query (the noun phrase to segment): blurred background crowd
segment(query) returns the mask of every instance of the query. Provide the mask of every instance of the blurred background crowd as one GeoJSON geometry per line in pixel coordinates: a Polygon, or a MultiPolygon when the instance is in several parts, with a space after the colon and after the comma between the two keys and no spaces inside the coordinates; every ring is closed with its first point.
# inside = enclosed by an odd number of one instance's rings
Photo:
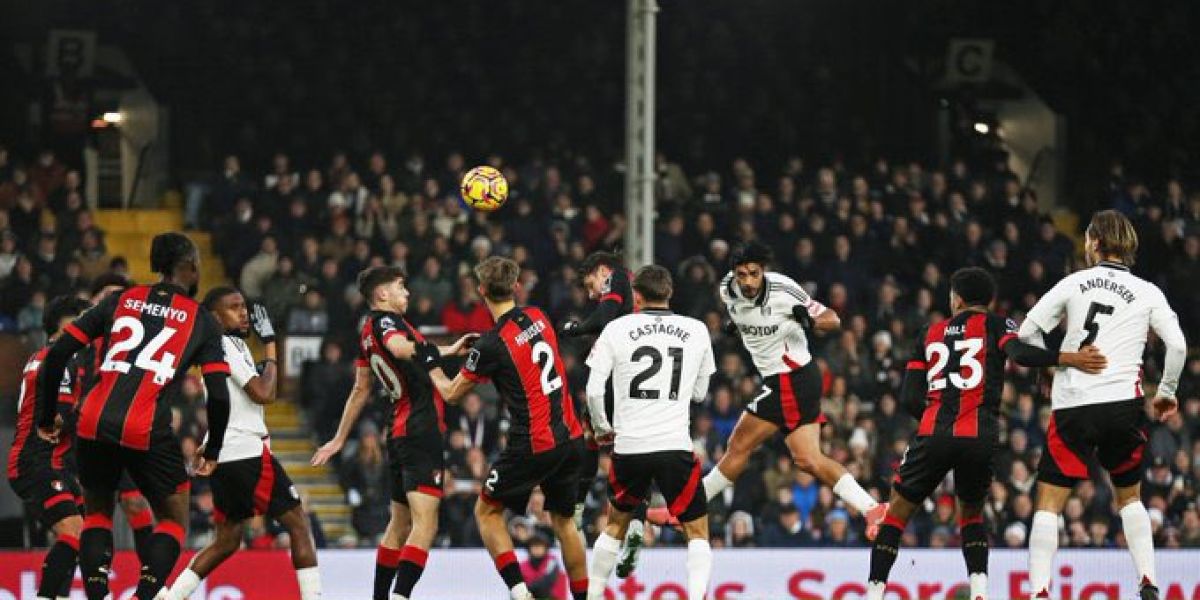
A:
{"type": "MultiPolygon", "coordinates": [[[[719,459],[743,405],[759,391],[759,379],[738,340],[725,335],[716,287],[734,244],[756,238],[774,248],[777,269],[798,281],[841,316],[844,330],[809,340],[824,374],[824,450],[882,498],[916,422],[897,407],[896,395],[916,331],[947,314],[949,274],[969,264],[990,270],[1001,286],[996,310],[1020,320],[1039,295],[1080,264],[1073,221],[1052,219],[1002,162],[955,160],[943,168],[907,161],[811,163],[797,156],[759,162],[736,158],[722,168],[704,170],[658,156],[656,259],[675,274],[674,309],[708,323],[719,365],[707,400],[695,408],[691,433],[706,470],[719,459]]],[[[182,185],[188,227],[210,232],[227,277],[267,306],[282,335],[321,336],[320,356],[289,376],[287,400],[300,406],[316,442],[331,438],[352,381],[356,334],[367,308],[353,286],[354,275],[368,265],[393,264],[408,271],[409,321],[436,336],[485,331],[492,319],[474,292],[471,266],[492,253],[511,257],[522,266],[520,302],[542,306],[556,323],[586,315],[591,308],[576,267],[589,252],[618,246],[624,230],[619,177],[593,168],[584,155],[572,153],[512,162],[497,154],[485,158],[508,177],[512,195],[503,210],[490,214],[467,211],[457,197],[457,181],[473,163],[461,155],[392,157],[381,152],[338,154],[303,164],[280,152],[263,164],[245,164],[234,154],[182,185]]],[[[0,149],[0,329],[25,335],[30,346],[41,343],[40,316],[47,297],[85,291],[96,274],[125,268],[123,257],[111,255],[81,198],[78,175],[49,152],[15,157],[0,149]]],[[[840,503],[828,489],[794,468],[779,438],[762,449],[734,488],[710,503],[714,543],[739,547],[864,546],[862,517],[840,503]]],[[[1135,273],[1163,286],[1193,344],[1200,333],[1200,196],[1173,178],[1149,185],[1126,177],[1118,164],[1104,184],[1108,203],[1135,219],[1142,243],[1135,273]]],[[[1180,387],[1181,412],[1151,429],[1143,493],[1161,546],[1200,546],[1197,488],[1200,471],[1200,359],[1192,354],[1180,387]]],[[[1023,547],[1033,510],[1031,496],[1048,417],[1049,375],[1009,365],[1004,388],[1003,438],[986,515],[996,545],[1023,547]]],[[[506,419],[487,386],[448,412],[446,494],[439,545],[480,546],[471,511],[488,463],[505,444],[506,419]]],[[[387,523],[389,490],[384,443],[390,407],[380,394],[337,466],[355,534],[320,544],[372,545],[387,523]]],[[[1097,547],[1123,544],[1110,490],[1101,479],[1079,486],[1064,515],[1063,545],[1097,547]]],[[[958,543],[952,480],[947,480],[913,521],[906,544],[936,547],[958,543]]],[[[177,429],[189,456],[205,430],[202,386],[190,380],[174,403],[177,429]]],[[[570,388],[580,403],[587,374],[582,364],[591,339],[562,341],[570,388]]],[[[548,521],[536,494],[526,514],[515,515],[510,526],[519,540],[530,541],[548,521]]],[[[605,522],[605,460],[586,501],[590,536],[605,522]]],[[[193,502],[193,543],[203,541],[211,515],[211,495],[200,481],[193,502]]],[[[260,523],[248,535],[254,545],[280,544],[270,523],[260,523]]],[[[1158,379],[1158,344],[1149,344],[1145,369],[1147,383],[1158,379]]],[[[654,544],[681,543],[670,529],[656,532],[654,544]]]]}

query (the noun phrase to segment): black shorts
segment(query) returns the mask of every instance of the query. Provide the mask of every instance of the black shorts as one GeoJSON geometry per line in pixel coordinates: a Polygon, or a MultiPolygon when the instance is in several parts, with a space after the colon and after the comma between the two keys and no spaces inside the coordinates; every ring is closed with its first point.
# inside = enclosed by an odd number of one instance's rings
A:
{"type": "Polygon", "coordinates": [[[299,493],[281,465],[265,447],[261,457],[243,459],[220,463],[210,478],[213,497],[215,522],[239,522],[255,516],[277,517],[300,505],[299,493]]]}
{"type": "Polygon", "coordinates": [[[153,505],[171,495],[189,490],[189,481],[178,439],[173,435],[157,438],[152,441],[148,450],[137,450],[110,443],[78,438],[78,458],[80,482],[88,494],[98,494],[110,497],[118,492],[122,471],[127,471],[136,486],[153,505]]]}
{"type": "Polygon", "coordinates": [[[34,515],[47,530],[66,517],[80,515],[81,490],[74,474],[68,471],[46,468],[27,473],[9,481],[12,488],[28,507],[29,514],[34,515]]]}
{"type": "Polygon", "coordinates": [[[652,483],[656,485],[666,501],[669,512],[682,522],[689,522],[707,515],[707,505],[701,477],[699,461],[691,451],[661,451],[642,454],[613,455],[609,478],[609,499],[615,508],[623,512],[633,512],[648,498],[652,483]]]}
{"type": "Polygon", "coordinates": [[[141,493],[136,484],[133,480],[128,471],[128,470],[122,472],[120,480],[118,484],[118,492],[119,498],[123,500],[129,498],[140,497],[141,493]]]}
{"type": "Polygon", "coordinates": [[[787,373],[774,374],[764,378],[762,391],[746,407],[747,412],[776,425],[786,434],[804,425],[824,422],[825,418],[821,411],[822,378],[819,366],[811,360],[807,365],[787,373]]]}
{"type": "Polygon", "coordinates": [[[573,517],[578,488],[578,475],[581,459],[582,438],[576,438],[550,450],[535,454],[520,453],[505,451],[492,465],[484,484],[481,500],[492,505],[501,506],[519,514],[524,514],[534,487],[540,486],[545,498],[545,509],[560,516],[573,517]]]}
{"type": "Polygon", "coordinates": [[[1046,451],[1042,455],[1038,468],[1038,480],[1061,487],[1072,487],[1076,481],[1090,478],[1088,463],[1093,456],[1109,474],[1114,485],[1118,487],[1128,487],[1138,482],[1143,474],[1143,461],[1147,439],[1146,430],[1149,420],[1145,412],[1143,398],[1124,401],[1089,405],[1053,411],[1047,433],[1046,451]]]}
{"type": "Polygon", "coordinates": [[[443,482],[444,460],[441,436],[416,438],[412,437],[396,438],[388,440],[389,466],[392,477],[391,500],[404,504],[408,503],[407,494],[416,492],[440,498],[443,496],[443,482]]]}
{"type": "Polygon", "coordinates": [[[893,478],[893,489],[911,503],[919,504],[929,497],[949,472],[953,469],[956,497],[965,504],[977,504],[985,500],[993,477],[993,457],[998,444],[992,439],[939,436],[914,436],[906,450],[900,466],[893,478]]]}

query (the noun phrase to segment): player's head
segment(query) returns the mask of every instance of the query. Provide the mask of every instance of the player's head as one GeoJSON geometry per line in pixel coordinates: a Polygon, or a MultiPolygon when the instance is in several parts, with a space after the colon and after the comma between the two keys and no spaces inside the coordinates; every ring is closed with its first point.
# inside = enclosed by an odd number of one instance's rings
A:
{"type": "Polygon", "coordinates": [[[164,279],[180,285],[185,288],[190,296],[194,296],[197,291],[200,278],[198,249],[186,235],[176,232],[169,232],[156,235],[152,241],[150,261],[152,272],[160,274],[164,279]]]}
{"type": "Polygon", "coordinates": [[[479,282],[478,293],[489,303],[499,303],[513,300],[520,271],[519,265],[511,259],[492,255],[480,263],[474,269],[476,277],[479,282]]]}
{"type": "Polygon", "coordinates": [[[656,265],[649,265],[637,270],[632,285],[636,307],[666,307],[673,293],[673,282],[669,269],[656,265]]]}
{"type": "Polygon", "coordinates": [[[52,338],[57,336],[59,332],[79,315],[90,308],[91,304],[87,301],[72,295],[62,295],[54,298],[48,302],[43,314],[42,325],[47,336],[52,338]]]}
{"type": "Polygon", "coordinates": [[[393,266],[376,266],[364,270],[357,276],[357,284],[359,292],[373,309],[404,313],[408,307],[409,293],[405,285],[406,274],[402,268],[393,266]]]}
{"type": "Polygon", "coordinates": [[[772,259],[771,249],[766,245],[756,241],[750,241],[738,245],[730,256],[736,281],[744,298],[756,298],[763,290],[766,270],[772,259]]]}
{"type": "Polygon", "coordinates": [[[231,286],[218,286],[207,293],[202,303],[204,307],[212,313],[226,333],[243,336],[248,336],[250,324],[246,303],[243,296],[238,289],[231,286]]]}
{"type": "Polygon", "coordinates": [[[996,284],[991,275],[984,269],[977,267],[961,268],[953,274],[951,278],[950,304],[952,312],[956,313],[970,307],[981,307],[986,308],[992,304],[996,294],[996,284]]]}
{"type": "Polygon", "coordinates": [[[588,293],[590,298],[597,299],[604,293],[604,286],[612,272],[617,269],[624,268],[619,255],[611,252],[597,251],[586,257],[579,267],[579,274],[585,289],[588,293]]]}
{"type": "Polygon", "coordinates": [[[125,290],[130,286],[129,280],[124,276],[120,274],[112,272],[107,272],[97,277],[92,283],[90,290],[91,303],[97,304],[113,293],[125,290]]]}
{"type": "Polygon", "coordinates": [[[1085,254],[1089,264],[1093,265],[1103,260],[1116,261],[1128,266],[1133,266],[1138,246],[1138,238],[1135,228],[1128,218],[1114,210],[1104,210],[1095,214],[1085,232],[1085,254]]]}

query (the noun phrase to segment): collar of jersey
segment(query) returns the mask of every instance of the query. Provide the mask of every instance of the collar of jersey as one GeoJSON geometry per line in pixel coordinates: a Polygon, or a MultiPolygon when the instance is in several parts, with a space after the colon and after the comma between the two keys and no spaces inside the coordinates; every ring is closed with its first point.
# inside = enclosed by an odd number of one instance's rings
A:
{"type": "Polygon", "coordinates": [[[672,310],[668,309],[658,308],[646,308],[640,311],[644,314],[655,315],[669,315],[674,314],[672,310]]]}
{"type": "Polygon", "coordinates": [[[1102,260],[1097,263],[1097,266],[1101,267],[1110,268],[1126,271],[1130,271],[1129,266],[1114,261],[1102,260]]]}

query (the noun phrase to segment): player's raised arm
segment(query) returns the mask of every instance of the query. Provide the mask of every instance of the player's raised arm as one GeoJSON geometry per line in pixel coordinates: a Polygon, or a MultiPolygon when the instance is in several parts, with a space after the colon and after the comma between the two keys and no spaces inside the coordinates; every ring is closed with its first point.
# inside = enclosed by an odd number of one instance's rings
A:
{"type": "Polygon", "coordinates": [[[1169,416],[1177,410],[1178,404],[1175,396],[1181,374],[1187,355],[1187,342],[1176,315],[1160,292],[1158,301],[1150,313],[1150,324],[1152,329],[1163,342],[1166,347],[1162,373],[1153,404],[1153,412],[1155,417],[1161,420],[1169,416]]]}
{"type": "Polygon", "coordinates": [[[475,344],[468,351],[465,345],[460,349],[469,353],[462,368],[453,380],[447,377],[440,364],[440,349],[432,344],[418,345],[416,362],[427,370],[432,382],[445,402],[456,404],[472,390],[476,384],[487,380],[491,369],[491,363],[488,359],[489,354],[484,350],[484,342],[477,336],[468,340],[470,335],[462,337],[454,346],[462,344],[475,344]]]}
{"type": "Polygon", "coordinates": [[[775,274],[772,281],[768,284],[773,291],[782,293],[795,300],[796,304],[792,306],[792,315],[803,326],[818,332],[826,333],[838,330],[841,326],[840,318],[837,313],[813,298],[794,281],[781,275],[775,274]]]}
{"type": "Polygon", "coordinates": [[[231,362],[231,376],[236,384],[244,390],[255,403],[265,405],[274,402],[276,395],[278,375],[277,358],[277,347],[274,329],[266,309],[263,305],[255,303],[249,312],[251,327],[264,345],[264,361],[261,374],[243,371],[231,362]]]}
{"type": "Polygon", "coordinates": [[[335,455],[339,453],[348,439],[351,429],[361,413],[369,397],[372,383],[370,367],[366,366],[365,361],[356,362],[355,382],[348,396],[335,436],[328,442],[320,447],[312,458],[311,464],[315,466],[325,464],[335,455]]]}

